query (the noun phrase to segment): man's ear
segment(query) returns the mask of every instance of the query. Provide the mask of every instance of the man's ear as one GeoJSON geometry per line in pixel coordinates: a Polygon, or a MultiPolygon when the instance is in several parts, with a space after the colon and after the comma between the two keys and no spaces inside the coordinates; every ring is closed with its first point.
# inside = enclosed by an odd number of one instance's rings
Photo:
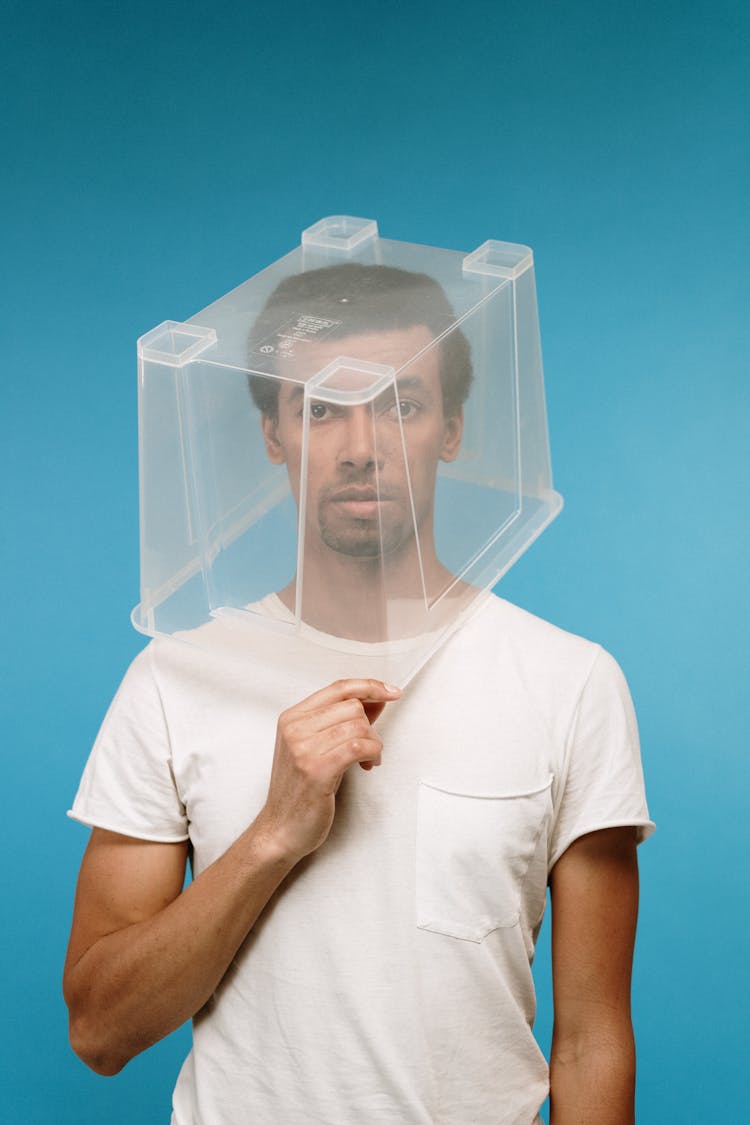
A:
{"type": "Polygon", "coordinates": [[[440,459],[445,462],[453,462],[459,454],[463,430],[463,409],[459,406],[456,411],[445,420],[444,436],[440,454],[440,459]]]}
{"type": "Polygon", "coordinates": [[[284,449],[278,434],[278,416],[265,413],[261,415],[261,423],[265,447],[268,458],[274,464],[283,464],[286,460],[284,449]]]}

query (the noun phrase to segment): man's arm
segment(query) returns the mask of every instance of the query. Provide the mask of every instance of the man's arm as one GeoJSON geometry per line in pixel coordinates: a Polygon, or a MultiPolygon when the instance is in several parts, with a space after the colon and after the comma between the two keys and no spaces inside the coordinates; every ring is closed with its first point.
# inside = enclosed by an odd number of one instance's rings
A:
{"type": "Polygon", "coordinates": [[[638,878],[635,831],[631,826],[593,832],[575,841],[558,860],[551,874],[554,1023],[550,1063],[550,1125],[632,1125],[634,1118],[635,1053],[630,1006],[631,973],[638,904],[638,878]]]}
{"type": "Polygon", "coordinates": [[[365,768],[380,764],[382,741],[370,724],[399,692],[373,680],[347,680],[328,686],[282,714],[279,720],[269,792],[262,812],[226,852],[182,891],[188,844],[151,843],[95,828],[82,863],[64,977],[64,995],[69,1008],[71,1043],[81,1058],[98,1073],[115,1074],[133,1057],[190,1018],[210,999],[238,949],[275,890],[299,860],[323,844],[333,823],[336,793],[346,770],[358,762],[365,768]]]}

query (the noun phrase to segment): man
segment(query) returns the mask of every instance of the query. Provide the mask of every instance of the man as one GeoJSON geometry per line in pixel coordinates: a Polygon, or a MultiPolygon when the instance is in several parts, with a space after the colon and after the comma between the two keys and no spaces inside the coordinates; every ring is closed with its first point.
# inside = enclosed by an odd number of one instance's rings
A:
{"type": "MultiPolygon", "coordinates": [[[[194,1046],[174,1090],[174,1125],[256,1122],[385,1125],[531,1125],[548,1091],[548,1068],[532,1037],[534,998],[530,967],[549,880],[552,896],[555,1026],[549,1073],[553,1125],[626,1125],[633,1117],[634,1051],[628,996],[637,904],[636,842],[652,830],[644,800],[634,718],[622,674],[603,651],[489,596],[403,691],[371,678],[340,676],[391,642],[394,620],[383,620],[383,589],[406,609],[399,644],[412,643],[409,607],[420,599],[461,598],[465,591],[438,559],[433,537],[435,468],[458,454],[469,375],[455,388],[460,333],[425,351],[438,334],[443,296],[428,278],[380,267],[342,266],[303,274],[269,300],[269,308],[317,290],[332,323],[331,300],[362,307],[362,318],[344,317],[345,334],[307,342],[294,373],[299,379],[252,383],[269,458],[286,466],[295,499],[301,500],[305,379],[339,355],[362,355],[399,371],[398,397],[386,394],[370,408],[311,401],[307,453],[302,616],[318,647],[305,647],[270,631],[261,651],[249,654],[239,634],[210,650],[157,639],[135,660],[105,720],[72,812],[94,828],[81,871],[65,977],[72,1046],[95,1071],[113,1075],[134,1055],[193,1017],[194,1046]],[[182,889],[189,853],[195,878],[182,889]],[[404,287],[425,299],[402,301],[404,287]]],[[[295,580],[256,607],[272,617],[289,617],[295,608],[295,580]]],[[[262,314],[252,338],[265,338],[262,314]]]]}

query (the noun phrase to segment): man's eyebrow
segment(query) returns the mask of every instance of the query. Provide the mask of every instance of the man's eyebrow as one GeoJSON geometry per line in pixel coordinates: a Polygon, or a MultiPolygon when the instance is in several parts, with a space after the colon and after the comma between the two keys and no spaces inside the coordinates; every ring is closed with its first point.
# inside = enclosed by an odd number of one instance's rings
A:
{"type": "Polygon", "coordinates": [[[429,394],[430,392],[423,378],[418,375],[407,375],[405,376],[399,376],[396,381],[398,391],[409,390],[419,390],[425,393],[429,394]]]}
{"type": "MultiPolygon", "coordinates": [[[[431,405],[433,400],[433,391],[421,376],[414,374],[396,378],[395,396],[396,400],[402,395],[411,391],[419,393],[425,405],[431,405]]],[[[394,389],[391,385],[377,396],[376,405],[377,409],[383,409],[394,402],[394,389]]]]}

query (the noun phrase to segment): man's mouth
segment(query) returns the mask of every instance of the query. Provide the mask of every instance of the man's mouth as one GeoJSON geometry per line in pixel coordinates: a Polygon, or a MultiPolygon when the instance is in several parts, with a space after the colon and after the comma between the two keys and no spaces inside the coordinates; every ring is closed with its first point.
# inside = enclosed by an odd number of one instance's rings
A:
{"type": "Polygon", "coordinates": [[[381,504],[389,502],[393,497],[385,492],[379,491],[371,486],[349,486],[333,493],[329,498],[330,502],[346,514],[355,518],[364,519],[376,518],[381,504]]]}

